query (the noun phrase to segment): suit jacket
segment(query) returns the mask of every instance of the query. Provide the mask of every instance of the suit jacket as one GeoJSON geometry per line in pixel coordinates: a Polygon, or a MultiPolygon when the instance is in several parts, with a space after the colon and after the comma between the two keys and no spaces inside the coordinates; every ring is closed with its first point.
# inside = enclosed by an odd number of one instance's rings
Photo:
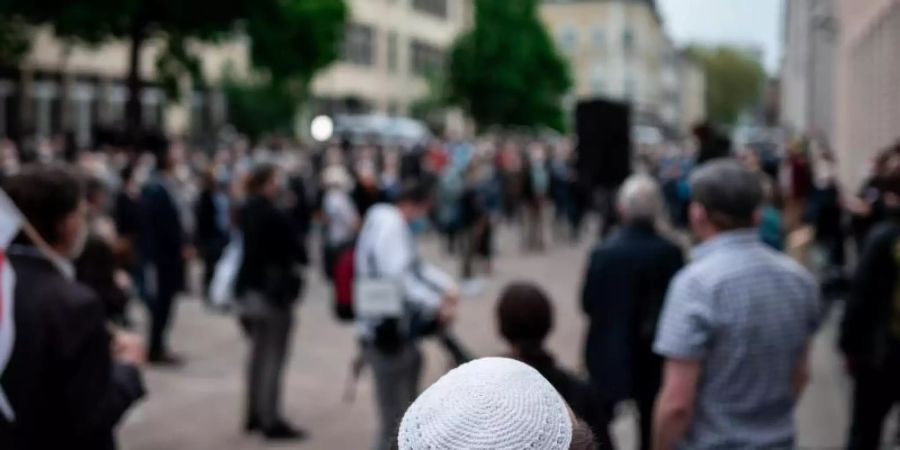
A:
{"type": "Polygon", "coordinates": [[[659,316],[670,280],[684,264],[682,251],[676,245],[661,237],[650,226],[627,226],[592,251],[583,289],[582,306],[591,321],[585,349],[586,364],[592,380],[605,400],[613,402],[631,398],[637,389],[658,389],[662,360],[652,352],[652,344],[659,316]]]}
{"type": "Polygon", "coordinates": [[[65,278],[53,264],[30,247],[23,247],[20,254],[15,247],[10,250],[9,260],[16,274],[15,297],[15,318],[17,337],[11,358],[2,378],[2,384],[16,415],[14,426],[0,419],[0,448],[17,450],[94,449],[114,449],[113,430],[128,408],[145,393],[139,372],[133,367],[113,362],[110,353],[110,336],[105,326],[103,305],[87,287],[65,278]]]}
{"type": "Polygon", "coordinates": [[[280,306],[284,306],[293,302],[297,297],[302,286],[302,279],[294,272],[296,265],[308,263],[307,253],[302,239],[287,213],[279,209],[270,201],[259,196],[250,196],[241,209],[240,220],[244,251],[241,265],[236,282],[236,291],[240,296],[252,290],[264,294],[266,298],[280,306]]]}
{"type": "Polygon", "coordinates": [[[142,194],[142,206],[144,210],[145,222],[141,242],[142,261],[155,267],[157,275],[156,286],[157,294],[161,296],[171,296],[183,290],[185,286],[185,262],[183,258],[183,250],[188,241],[180,216],[180,212],[173,198],[161,179],[157,179],[150,183],[144,190],[142,194]]]}

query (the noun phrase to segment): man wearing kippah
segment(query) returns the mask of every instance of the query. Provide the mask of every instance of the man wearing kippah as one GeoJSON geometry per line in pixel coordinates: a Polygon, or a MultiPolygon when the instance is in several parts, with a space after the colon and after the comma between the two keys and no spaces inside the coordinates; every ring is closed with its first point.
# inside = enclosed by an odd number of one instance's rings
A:
{"type": "Polygon", "coordinates": [[[692,201],[689,212],[691,228],[702,243],[694,252],[692,263],[676,275],[668,291],[653,350],[665,358],[664,380],[655,415],[654,448],[658,450],[741,448],[791,449],[795,447],[793,411],[807,380],[810,341],[820,322],[819,291],[813,277],[798,264],[764,245],[759,239],[756,227],[763,191],[759,178],[732,160],[716,160],[701,167],[690,179],[692,201]]]}

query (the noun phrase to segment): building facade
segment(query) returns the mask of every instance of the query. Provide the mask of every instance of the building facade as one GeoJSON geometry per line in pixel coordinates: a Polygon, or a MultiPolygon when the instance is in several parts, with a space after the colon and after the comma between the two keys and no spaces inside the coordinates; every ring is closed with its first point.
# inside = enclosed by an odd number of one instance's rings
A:
{"type": "Polygon", "coordinates": [[[838,48],[836,118],[836,146],[841,180],[847,189],[855,189],[860,183],[872,156],[900,140],[900,0],[838,0],[836,9],[840,31],[838,48]]]}
{"type": "Polygon", "coordinates": [[[575,81],[572,102],[596,97],[632,103],[635,122],[639,124],[661,126],[680,132],[685,131],[689,122],[704,117],[705,80],[699,68],[679,52],[665,32],[659,12],[652,0],[543,0],[540,15],[557,42],[558,49],[569,59],[575,81]]]}
{"type": "MultiPolygon", "coordinates": [[[[122,127],[128,95],[126,81],[128,72],[129,46],[123,42],[115,42],[95,47],[68,45],[54,37],[50,29],[37,29],[30,50],[16,68],[0,69],[0,137],[15,137],[34,136],[46,138],[71,131],[80,147],[90,146],[98,129],[122,127]]],[[[143,122],[146,127],[163,129],[169,132],[186,135],[199,134],[227,121],[227,109],[223,95],[215,91],[194,89],[188,83],[184,84],[184,94],[179,102],[167,101],[166,94],[151,81],[157,78],[155,62],[160,46],[152,42],[145,47],[142,56],[140,74],[145,86],[141,94],[143,122]]],[[[246,42],[239,39],[214,46],[196,45],[194,49],[201,56],[203,76],[212,85],[217,84],[227,69],[242,77],[249,72],[249,60],[246,42]]]]}
{"type": "Polygon", "coordinates": [[[393,115],[407,115],[410,111],[410,106],[428,93],[428,77],[443,70],[449,50],[455,39],[472,24],[472,0],[347,0],[351,10],[341,60],[316,77],[312,85],[316,113],[372,112],[393,115]]]}
{"type": "MultiPolygon", "coordinates": [[[[331,114],[351,112],[407,115],[411,105],[428,94],[428,77],[442,70],[450,47],[457,36],[472,23],[471,0],[346,0],[351,10],[339,61],[312,80],[313,112],[331,114]]],[[[54,37],[50,29],[37,30],[30,51],[16,68],[0,69],[0,137],[38,136],[48,138],[71,130],[82,147],[92,145],[98,129],[122,127],[128,95],[126,81],[128,72],[129,48],[125,42],[115,42],[97,47],[67,45],[54,37]]],[[[167,101],[165,93],[154,84],[159,46],[150,42],[142,53],[141,76],[146,86],[141,94],[144,125],[187,136],[208,136],[227,121],[227,105],[220,91],[192,89],[186,79],[183,99],[178,102],[167,101]]],[[[204,75],[210,86],[216,86],[228,70],[239,79],[250,75],[249,45],[244,37],[214,46],[197,45],[194,50],[202,63],[204,75]]],[[[455,114],[456,130],[465,127],[460,114],[455,114]]]]}
{"type": "Polygon", "coordinates": [[[784,58],[781,73],[781,124],[792,136],[797,137],[802,135],[815,136],[825,141],[829,146],[834,145],[834,113],[836,64],[838,40],[838,28],[835,13],[835,0],[792,0],[785,3],[784,58]]]}

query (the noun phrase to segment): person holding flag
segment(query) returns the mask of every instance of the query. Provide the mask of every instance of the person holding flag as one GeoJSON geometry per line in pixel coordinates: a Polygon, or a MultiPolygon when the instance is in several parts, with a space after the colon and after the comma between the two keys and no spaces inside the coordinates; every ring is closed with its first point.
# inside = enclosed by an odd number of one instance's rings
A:
{"type": "Polygon", "coordinates": [[[0,449],[57,449],[68,448],[110,450],[115,448],[114,429],[127,410],[144,395],[144,387],[139,368],[144,359],[143,344],[128,334],[111,331],[105,322],[103,304],[91,290],[75,281],[72,261],[83,247],[87,231],[83,188],[77,176],[65,168],[54,166],[31,166],[7,180],[0,192],[0,244],[7,243],[10,236],[16,236],[0,261],[0,294],[2,298],[0,343],[0,449]]]}

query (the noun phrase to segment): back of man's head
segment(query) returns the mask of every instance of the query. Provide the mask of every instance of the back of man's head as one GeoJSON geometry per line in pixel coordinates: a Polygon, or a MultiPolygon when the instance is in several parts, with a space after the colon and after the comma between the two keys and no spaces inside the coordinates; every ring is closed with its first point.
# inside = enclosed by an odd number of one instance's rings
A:
{"type": "Polygon", "coordinates": [[[633,175],[626,180],[619,192],[617,202],[619,212],[624,222],[630,224],[645,224],[652,225],[660,218],[663,211],[663,202],[659,187],[654,179],[646,175],[633,175]]]}
{"type": "Polygon", "coordinates": [[[426,204],[431,200],[431,192],[430,187],[426,182],[417,180],[403,181],[395,201],[399,204],[410,204],[418,206],[426,204]]]}
{"type": "Polygon", "coordinates": [[[704,208],[711,224],[719,231],[726,231],[754,227],[756,214],[761,205],[764,196],[760,175],[750,171],[733,159],[720,159],[704,164],[691,175],[690,182],[692,200],[704,208]]]}
{"type": "Polygon", "coordinates": [[[3,187],[9,196],[25,217],[48,244],[56,245],[62,237],[60,231],[63,220],[78,209],[84,195],[84,188],[81,180],[75,172],[63,166],[57,165],[27,165],[22,171],[6,180],[3,187]]]}

